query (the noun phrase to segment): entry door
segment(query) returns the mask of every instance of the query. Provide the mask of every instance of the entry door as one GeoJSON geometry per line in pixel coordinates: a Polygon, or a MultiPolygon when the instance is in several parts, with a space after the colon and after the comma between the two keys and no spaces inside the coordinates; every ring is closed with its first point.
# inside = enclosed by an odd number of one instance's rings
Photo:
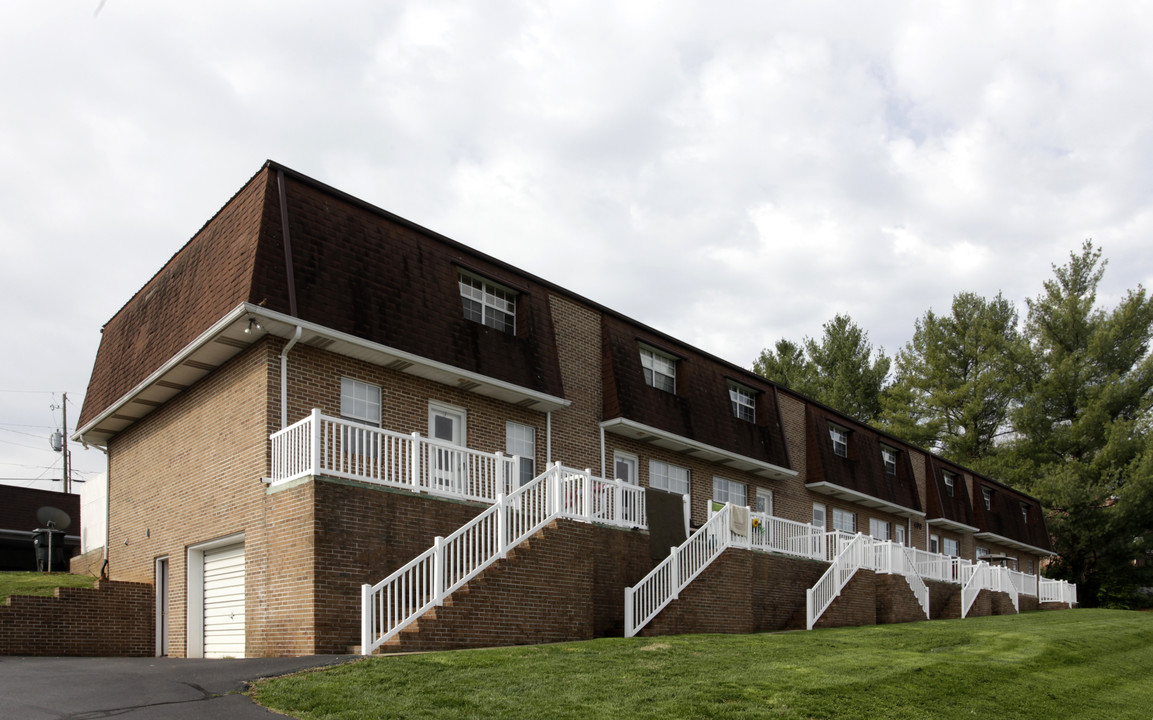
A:
{"type": "Polygon", "coordinates": [[[245,565],[244,544],[239,544],[204,551],[203,607],[204,611],[204,658],[244,657],[245,647],[245,565]]]}
{"type": "Polygon", "coordinates": [[[156,656],[165,656],[169,655],[168,646],[169,620],[169,562],[167,557],[156,559],[155,578],[156,608],[156,656]]]}
{"type": "MultiPolygon", "coordinates": [[[[438,447],[433,452],[431,460],[434,487],[459,492],[465,491],[463,463],[464,459],[463,453],[438,447]]],[[[432,406],[430,410],[430,437],[459,446],[464,446],[464,412],[444,407],[432,406]]]]}

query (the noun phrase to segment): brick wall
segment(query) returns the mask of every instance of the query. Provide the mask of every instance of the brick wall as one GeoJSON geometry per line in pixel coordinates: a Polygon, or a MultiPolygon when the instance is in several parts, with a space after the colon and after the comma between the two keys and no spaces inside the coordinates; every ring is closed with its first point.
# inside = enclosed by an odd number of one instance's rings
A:
{"type": "Polygon", "coordinates": [[[925,581],[930,593],[930,619],[959,619],[961,615],[962,589],[960,585],[935,581],[925,581]]]}
{"type": "Polygon", "coordinates": [[[876,619],[878,624],[913,622],[927,620],[925,612],[921,607],[914,592],[903,575],[884,574],[876,576],[876,619]]]}
{"type": "Polygon", "coordinates": [[[126,583],[98,580],[94,588],[58,588],[54,597],[12,596],[0,608],[0,655],[73,656],[150,656],[154,654],[154,621],[155,607],[152,585],[138,583],[126,583]]]}

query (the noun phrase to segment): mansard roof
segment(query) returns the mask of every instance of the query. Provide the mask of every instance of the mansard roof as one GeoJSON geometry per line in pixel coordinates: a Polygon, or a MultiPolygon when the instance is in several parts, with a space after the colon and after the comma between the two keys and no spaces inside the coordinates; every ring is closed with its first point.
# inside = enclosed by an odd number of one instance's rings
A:
{"type": "Polygon", "coordinates": [[[973,532],[976,528],[967,484],[965,480],[965,470],[936,456],[927,454],[925,459],[926,481],[926,501],[927,519],[929,523],[964,532],[973,532]],[[953,473],[956,477],[951,496],[945,482],[945,472],[953,473]]]}
{"type": "Polygon", "coordinates": [[[972,506],[976,525],[979,531],[976,535],[976,539],[1009,545],[1021,549],[1045,554],[1053,551],[1043,512],[1039,501],[1025,494],[986,477],[974,475],[972,506]],[[985,508],[985,493],[989,496],[990,508],[985,508]]]}

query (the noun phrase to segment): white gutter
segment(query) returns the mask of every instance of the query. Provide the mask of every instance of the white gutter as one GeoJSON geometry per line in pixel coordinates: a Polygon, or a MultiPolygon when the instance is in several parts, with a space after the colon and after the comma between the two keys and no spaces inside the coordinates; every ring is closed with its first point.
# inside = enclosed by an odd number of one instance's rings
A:
{"type": "Polygon", "coordinates": [[[926,521],[926,524],[932,526],[938,526],[947,530],[951,530],[955,532],[968,533],[974,534],[979,532],[979,528],[971,526],[945,518],[935,518],[926,521]]]}
{"type": "Polygon", "coordinates": [[[297,325],[293,336],[284,348],[280,356],[281,393],[280,394],[281,418],[280,429],[286,428],[288,424],[287,419],[287,396],[288,392],[287,387],[288,383],[287,374],[287,356],[289,352],[299,340],[302,336],[303,328],[299,325],[297,325]]]}
{"type": "Polygon", "coordinates": [[[977,532],[974,537],[977,539],[986,540],[1018,549],[1022,549],[1043,556],[1054,556],[1057,554],[1051,550],[1046,550],[1026,543],[989,532],[977,532]]]}
{"type": "Polygon", "coordinates": [[[837,484],[826,481],[805,484],[808,489],[832,495],[845,494],[853,501],[863,504],[872,503],[880,505],[880,509],[899,515],[909,517],[925,517],[926,513],[902,506],[837,484]]]}

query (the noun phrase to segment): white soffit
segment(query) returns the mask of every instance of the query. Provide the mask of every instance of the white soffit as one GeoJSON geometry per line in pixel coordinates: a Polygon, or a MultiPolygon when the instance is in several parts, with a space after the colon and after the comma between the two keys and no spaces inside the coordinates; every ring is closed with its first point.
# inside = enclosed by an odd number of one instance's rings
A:
{"type": "Polygon", "coordinates": [[[807,483],[806,487],[812,491],[867,507],[880,510],[902,516],[916,518],[923,518],[925,513],[884,500],[826,481],[807,483]]]}

